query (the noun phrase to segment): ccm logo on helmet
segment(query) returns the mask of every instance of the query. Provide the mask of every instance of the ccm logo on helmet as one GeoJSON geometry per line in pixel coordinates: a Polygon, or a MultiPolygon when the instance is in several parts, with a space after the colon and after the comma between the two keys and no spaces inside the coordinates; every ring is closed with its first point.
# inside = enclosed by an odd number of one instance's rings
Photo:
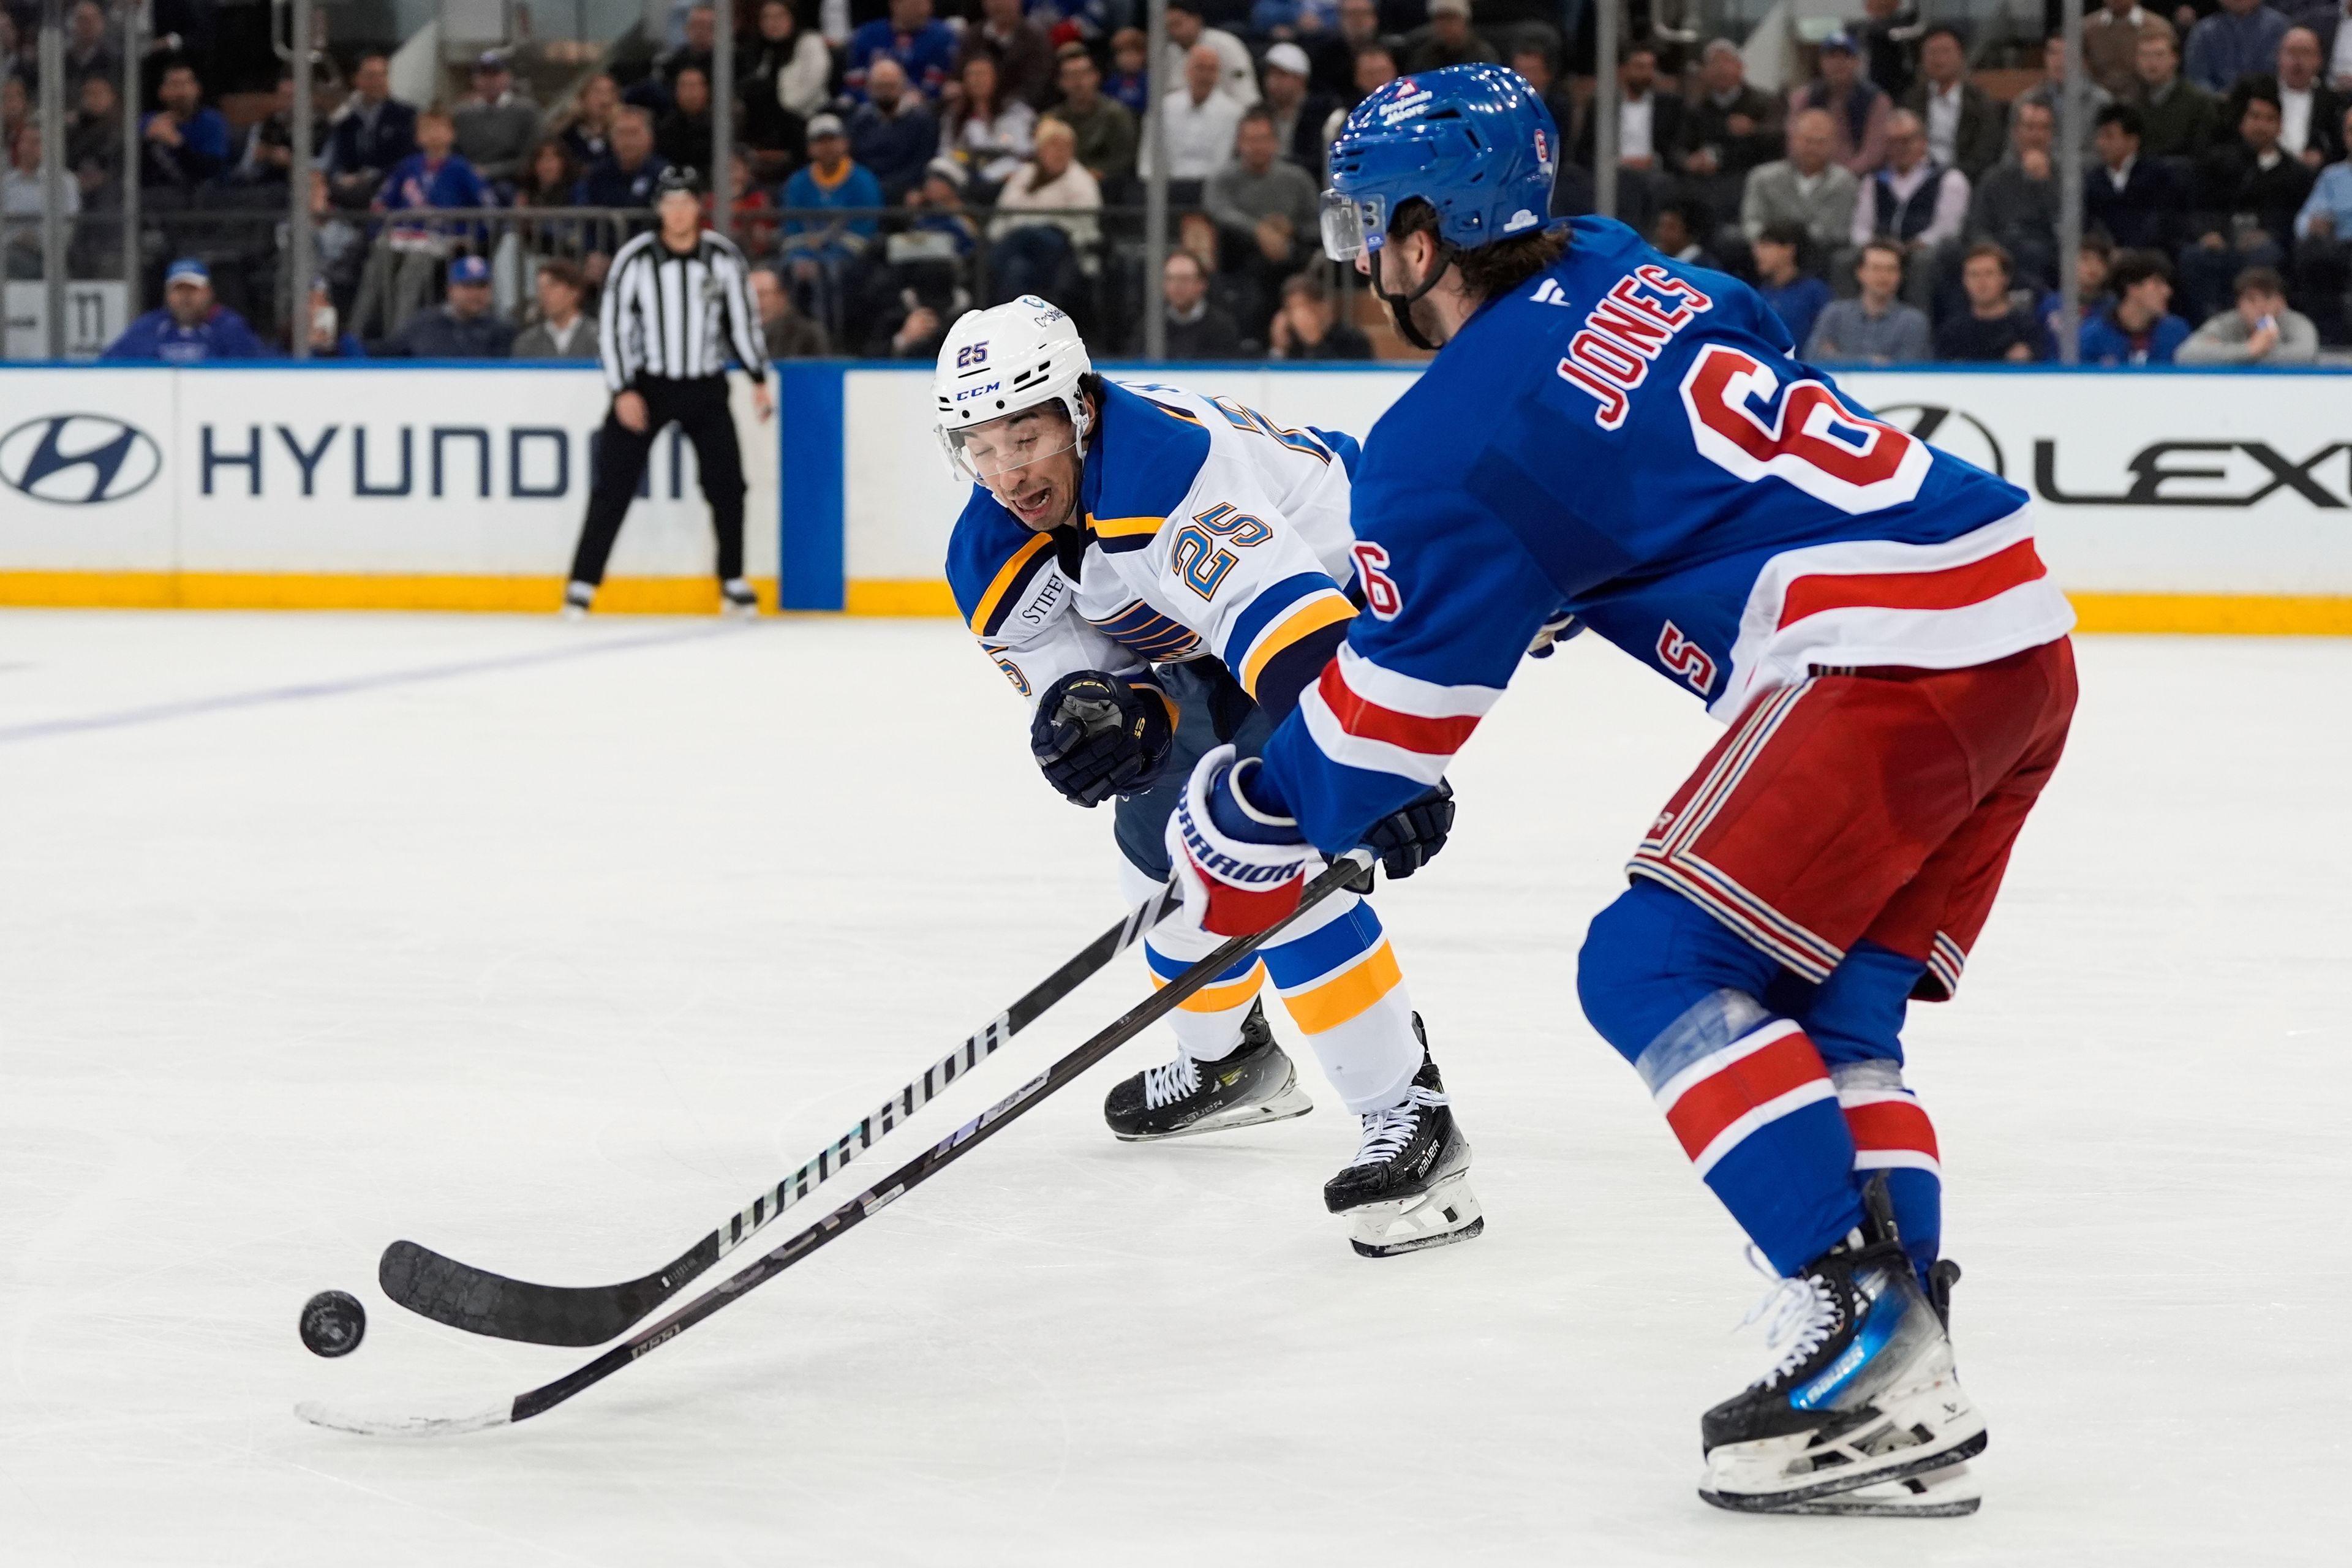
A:
{"type": "Polygon", "coordinates": [[[965,388],[957,392],[955,395],[955,401],[960,402],[969,399],[986,395],[999,390],[1003,384],[999,381],[990,383],[985,385],[965,388]]]}

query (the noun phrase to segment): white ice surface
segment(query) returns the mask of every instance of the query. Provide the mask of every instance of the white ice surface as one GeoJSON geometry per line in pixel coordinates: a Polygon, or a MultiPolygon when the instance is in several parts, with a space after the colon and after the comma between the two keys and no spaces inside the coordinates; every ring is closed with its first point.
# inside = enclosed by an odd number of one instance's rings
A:
{"type": "MultiPolygon", "coordinates": [[[[1391,1262],[1352,1257],[1317,1190],[1354,1142],[1335,1101],[1281,1127],[1151,1148],[1114,1143],[1095,1110],[1112,1079],[1163,1054],[1150,1038],[821,1255],[538,1422],[439,1443],[367,1441],[299,1425],[298,1399],[428,1412],[490,1405],[586,1359],[446,1331],[383,1301],[373,1259],[396,1237],[550,1282],[587,1283],[651,1268],[831,1137],[1117,914],[1107,815],[1068,808],[1034,777],[1014,700],[951,624],[800,622],[724,631],[685,621],[13,613],[0,616],[0,1553],[8,1564],[1329,1563],[2338,1563],[2347,1561],[2347,1195],[2352,1195],[2349,641],[2087,640],[2081,721],[1957,1005],[1915,1011],[1912,1058],[1947,1156],[1962,1373],[1992,1425],[1983,1512],[1960,1522],[1757,1520],[1715,1514],[1696,1500],[1697,1415],[1759,1369],[1760,1346],[1731,1332],[1759,1285],[1629,1069],[1580,1019],[1573,954],[1637,833],[1715,731],[1692,701],[1587,638],[1525,674],[1460,762],[1461,832],[1440,865],[1381,903],[1476,1152],[1484,1239],[1391,1262]],[[296,1310],[327,1286],[368,1301],[366,1344],[331,1363],[299,1348],[296,1310]]],[[[894,1143],[941,1131],[1143,994],[1139,969],[1122,963],[894,1143]]]]}

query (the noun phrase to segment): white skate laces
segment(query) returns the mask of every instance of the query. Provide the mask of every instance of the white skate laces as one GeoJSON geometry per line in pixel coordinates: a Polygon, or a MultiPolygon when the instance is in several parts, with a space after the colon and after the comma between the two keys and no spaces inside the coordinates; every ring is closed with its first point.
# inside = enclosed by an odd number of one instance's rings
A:
{"type": "Polygon", "coordinates": [[[1363,1141],[1349,1169],[1388,1163],[1402,1151],[1417,1131],[1422,1110],[1449,1104],[1449,1097],[1444,1093],[1415,1085],[1402,1104],[1393,1108],[1362,1114],[1363,1141]]]}
{"type": "Polygon", "coordinates": [[[1777,1277],[1751,1244],[1746,1250],[1751,1266],[1775,1280],[1769,1291],[1742,1318],[1741,1330],[1763,1320],[1768,1344],[1780,1359],[1753,1386],[1767,1387],[1784,1380],[1810,1358],[1840,1329],[1844,1320],[1843,1303],[1832,1286],[1818,1276],[1777,1277]]]}
{"type": "Polygon", "coordinates": [[[1144,1079],[1144,1097],[1147,1110],[1156,1110],[1176,1102],[1198,1090],[1202,1081],[1197,1063],[1190,1055],[1180,1053],[1179,1057],[1165,1066],[1147,1069],[1144,1079]]]}

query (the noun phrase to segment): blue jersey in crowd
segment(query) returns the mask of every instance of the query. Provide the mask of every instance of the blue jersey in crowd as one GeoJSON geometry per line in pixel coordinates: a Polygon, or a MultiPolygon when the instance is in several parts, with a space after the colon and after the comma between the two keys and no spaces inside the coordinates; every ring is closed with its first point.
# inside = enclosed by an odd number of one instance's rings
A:
{"type": "Polygon", "coordinates": [[[153,361],[176,364],[196,363],[210,360],[275,358],[277,353],[254,334],[246,321],[234,310],[216,306],[206,320],[193,327],[180,326],[168,309],[158,309],[140,316],[101,355],[108,361],[153,361]]]}
{"type": "Polygon", "coordinates": [[[2055,639],[2072,626],[2072,611],[2036,556],[2022,491],[1868,416],[1821,372],[1797,362],[1782,321],[1747,284],[1667,260],[1621,223],[1581,218],[1559,263],[1482,308],[1381,420],[1366,443],[1353,493],[1354,553],[1366,611],[1268,748],[1267,778],[1314,843],[1331,853],[1433,784],[1510,678],[1537,631],[1561,609],[1731,720],[1767,693],[1801,684],[1817,667],[1970,667],[2055,639]]]}
{"type": "Polygon", "coordinates": [[[2157,321],[2147,333],[2135,336],[2116,321],[2113,304],[2084,318],[2079,331],[2080,359],[2083,363],[2099,365],[2160,365],[2173,363],[2178,351],[2192,333],[2184,319],[2168,313],[2157,321]]]}
{"type": "Polygon", "coordinates": [[[862,102],[866,99],[866,77],[876,58],[887,55],[898,60],[911,86],[935,100],[953,73],[959,44],[956,33],[942,22],[932,20],[915,32],[899,32],[886,16],[865,24],[853,32],[846,51],[846,68],[844,79],[849,96],[862,102]]]}
{"type": "MultiPolygon", "coordinates": [[[[829,178],[813,163],[798,170],[784,183],[782,205],[787,208],[841,209],[877,208],[886,205],[881,188],[873,173],[846,159],[829,178]]],[[[787,219],[782,227],[787,237],[805,234],[833,236],[835,230],[870,239],[877,232],[877,220],[867,216],[822,225],[800,218],[787,219]]],[[[854,248],[829,238],[816,247],[821,253],[845,256],[854,248]]],[[[799,245],[786,244],[785,250],[813,248],[805,240],[799,245]]]]}

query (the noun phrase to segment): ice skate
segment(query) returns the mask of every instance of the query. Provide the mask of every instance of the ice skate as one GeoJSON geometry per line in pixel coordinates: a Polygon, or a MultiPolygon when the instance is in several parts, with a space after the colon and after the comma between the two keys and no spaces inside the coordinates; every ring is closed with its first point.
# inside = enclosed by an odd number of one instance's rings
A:
{"type": "MultiPolygon", "coordinates": [[[[1865,1226],[1776,1289],[1759,1310],[1772,1312],[1771,1339],[1782,1357],[1767,1376],[1704,1415],[1702,1426],[1706,1465],[1699,1493],[1710,1505],[1745,1512],[1953,1516],[1975,1511],[1981,1498],[1964,1463],[1986,1447],[1987,1426],[1956,1380],[1950,1339],[1896,1237],[1880,1179],[1865,1191],[1865,1226]]],[[[1957,1268],[1937,1275],[1945,1298],[1957,1268]]]]}
{"type": "Polygon", "coordinates": [[[1312,1101],[1297,1085],[1295,1066],[1275,1040],[1259,1004],[1254,1002],[1243,1023],[1241,1047],[1226,1057],[1203,1063],[1181,1052],[1169,1064],[1143,1071],[1116,1086],[1106,1099],[1104,1115],[1114,1135],[1123,1142],[1145,1142],[1199,1134],[1301,1117],[1313,1109],[1312,1101]]]}
{"type": "Polygon", "coordinates": [[[568,621],[584,621],[592,611],[596,591],[595,585],[577,581],[568,583],[561,613],[562,618],[568,621]]]}
{"type": "MultiPolygon", "coordinates": [[[[1326,1207],[1351,1221],[1351,1245],[1360,1256],[1383,1258],[1470,1239],[1483,1232],[1483,1214],[1465,1180],[1472,1151],[1456,1124],[1435,1065],[1426,1055],[1402,1105],[1362,1116],[1363,1141],[1353,1161],[1325,1185],[1326,1207]]],[[[1413,1020],[1415,1034],[1426,1040],[1417,1014],[1413,1020]]]]}
{"type": "Polygon", "coordinates": [[[745,579],[737,578],[725,581],[721,585],[722,615],[737,618],[756,618],[761,613],[756,593],[745,579]]]}

